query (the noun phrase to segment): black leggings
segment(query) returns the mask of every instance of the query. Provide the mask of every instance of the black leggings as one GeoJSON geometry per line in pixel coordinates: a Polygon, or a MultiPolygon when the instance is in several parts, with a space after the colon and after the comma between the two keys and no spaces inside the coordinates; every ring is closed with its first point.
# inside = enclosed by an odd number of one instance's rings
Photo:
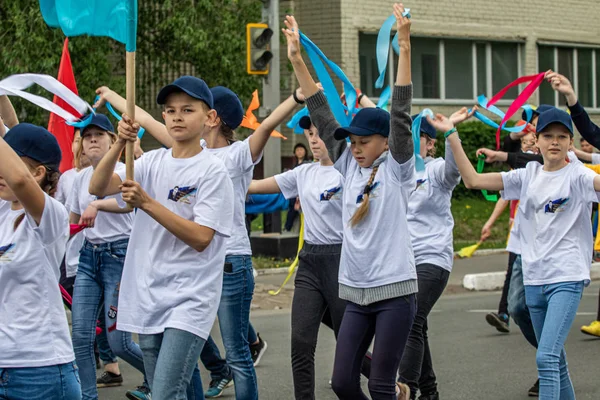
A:
{"type": "Polygon", "coordinates": [[[376,400],[396,400],[396,376],[400,361],[415,317],[417,304],[415,294],[386,300],[363,306],[348,301],[338,336],[332,382],[332,388],[340,400],[368,400],[360,385],[360,375],[364,357],[374,336],[375,340],[373,348],[372,363],[368,386],[371,399],[376,400]]]}

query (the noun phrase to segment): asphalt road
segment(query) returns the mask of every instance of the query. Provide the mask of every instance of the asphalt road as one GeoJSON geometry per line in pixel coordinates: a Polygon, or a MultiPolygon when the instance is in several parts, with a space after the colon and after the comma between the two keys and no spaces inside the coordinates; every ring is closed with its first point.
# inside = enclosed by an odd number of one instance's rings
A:
{"type": "MultiPolygon", "coordinates": [[[[511,334],[501,334],[485,323],[484,314],[497,308],[499,292],[450,294],[442,296],[430,318],[430,338],[436,372],[438,376],[441,399],[448,400],[481,399],[488,400],[512,400],[527,399],[527,390],[536,380],[535,351],[525,340],[516,326],[511,326],[511,334]]],[[[268,343],[268,349],[257,369],[260,399],[267,400],[293,399],[293,388],[290,361],[290,317],[289,310],[260,310],[253,311],[252,320],[254,325],[268,343]]],[[[567,343],[569,366],[578,400],[600,400],[600,382],[598,378],[600,349],[600,340],[581,334],[578,328],[595,318],[600,285],[596,283],[586,289],[567,343]]],[[[320,335],[316,358],[316,399],[336,399],[328,384],[331,375],[335,345],[333,334],[323,326],[320,335]]],[[[123,387],[100,389],[100,399],[123,399],[126,390],[134,387],[141,382],[141,375],[122,361],[121,366],[125,381],[123,387]]],[[[457,269],[490,268],[490,259],[497,258],[498,266],[506,257],[495,256],[457,269]]],[[[222,398],[234,399],[234,388],[227,388],[222,398]]],[[[209,377],[203,369],[203,383],[207,387],[209,377]]]]}

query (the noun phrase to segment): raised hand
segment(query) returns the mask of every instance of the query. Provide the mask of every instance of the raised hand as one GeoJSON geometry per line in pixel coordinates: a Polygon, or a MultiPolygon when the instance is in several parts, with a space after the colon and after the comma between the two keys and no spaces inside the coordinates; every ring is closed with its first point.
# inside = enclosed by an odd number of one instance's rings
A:
{"type": "Polygon", "coordinates": [[[441,114],[436,114],[434,119],[432,118],[428,115],[427,117],[427,121],[435,128],[439,131],[443,132],[447,132],[453,128],[454,128],[454,125],[451,120],[447,117],[441,114]]]}
{"type": "Polygon", "coordinates": [[[499,161],[498,156],[498,152],[490,149],[485,148],[481,148],[476,151],[476,156],[479,157],[480,155],[484,155],[486,157],[485,160],[486,163],[492,163],[498,161],[499,161]]]}
{"type": "Polygon", "coordinates": [[[99,97],[99,98],[93,106],[95,109],[99,108],[105,104],[106,104],[108,95],[111,91],[111,89],[106,86],[102,86],[97,89],[96,88],[96,93],[99,97]]]}
{"type": "Polygon", "coordinates": [[[474,106],[470,112],[469,111],[466,107],[464,107],[452,114],[449,119],[455,126],[463,122],[473,116],[474,114],[477,110],[477,106],[474,106]]]}
{"type": "Polygon", "coordinates": [[[127,114],[122,114],[122,120],[118,124],[118,128],[119,140],[126,142],[130,141],[135,143],[139,137],[137,135],[140,128],[139,124],[134,122],[127,114]]]}
{"type": "Polygon", "coordinates": [[[398,39],[398,43],[401,47],[406,46],[410,46],[410,30],[411,22],[408,17],[403,16],[405,9],[402,3],[395,3],[393,7],[393,12],[397,22],[398,39]]]}
{"type": "Polygon", "coordinates": [[[287,39],[288,57],[291,61],[298,58],[301,58],[301,50],[299,30],[298,24],[294,16],[287,15],[284,21],[286,28],[281,29],[287,39]]]}
{"type": "Polygon", "coordinates": [[[575,92],[571,83],[566,77],[556,72],[550,70],[545,73],[545,79],[551,84],[552,88],[567,97],[567,98],[571,96],[575,97],[575,92]]]}

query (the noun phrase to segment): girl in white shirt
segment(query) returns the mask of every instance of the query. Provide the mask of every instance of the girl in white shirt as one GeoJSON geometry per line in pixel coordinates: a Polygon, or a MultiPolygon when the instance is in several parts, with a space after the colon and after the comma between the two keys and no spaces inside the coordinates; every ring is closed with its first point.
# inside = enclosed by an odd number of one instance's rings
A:
{"type": "Polygon", "coordinates": [[[69,232],[68,214],[63,205],[51,197],[54,193],[58,182],[61,151],[55,138],[45,129],[31,124],[23,123],[12,128],[0,142],[0,322],[0,392],[5,400],[81,400],[81,390],[65,313],[58,284],[60,263],[64,256],[69,232]]]}
{"type": "Polygon", "coordinates": [[[571,118],[566,112],[553,108],[540,114],[537,124],[537,145],[543,157],[544,165],[530,161],[526,167],[508,172],[478,174],[466,156],[452,122],[440,114],[430,121],[439,131],[445,132],[466,186],[474,189],[503,190],[502,197],[508,200],[519,200],[521,256],[526,299],[538,344],[536,360],[540,382],[539,398],[543,400],[574,399],[575,395],[569,375],[564,344],[576,314],[584,287],[589,284],[592,250],[591,203],[597,200],[600,189],[600,176],[579,163],[567,162],[567,152],[573,141],[573,130],[571,118]]]}
{"type": "MultiPolygon", "coordinates": [[[[396,84],[394,89],[391,113],[375,108],[361,109],[354,117],[349,127],[342,128],[335,119],[324,96],[310,75],[301,55],[298,26],[293,17],[287,16],[285,34],[288,41],[288,55],[307,100],[311,117],[326,145],[335,167],[344,177],[343,208],[342,212],[343,238],[339,278],[339,297],[348,301],[337,341],[332,387],[339,399],[365,398],[360,385],[360,372],[363,358],[375,336],[369,385],[371,399],[396,399],[396,375],[416,310],[417,278],[413,253],[408,231],[407,212],[409,195],[414,185],[415,160],[413,152],[410,111],[412,96],[410,65],[410,20],[403,16],[404,8],[399,4],[394,4],[394,11],[397,21],[400,51],[396,84]],[[346,145],[346,137],[350,137],[351,146],[346,145]]],[[[407,386],[402,385],[402,396],[406,396],[407,386]]]]}
{"type": "Polygon", "coordinates": [[[304,217],[304,245],[299,256],[299,265],[295,280],[295,289],[292,306],[291,353],[295,395],[296,400],[314,398],[314,356],[319,329],[324,313],[328,311],[332,320],[332,328],[337,336],[345,309],[345,302],[338,297],[338,277],[342,243],[342,211],[343,177],[335,168],[317,129],[311,122],[310,117],[306,116],[300,120],[299,125],[303,129],[311,150],[317,162],[304,164],[278,175],[251,183],[249,193],[281,193],[288,199],[300,199],[304,217]]]}
{"type": "Polygon", "coordinates": [[[83,231],[85,240],[80,252],[79,265],[74,288],[72,313],[73,335],[73,344],[80,373],[83,399],[97,399],[96,372],[93,347],[98,314],[103,304],[108,342],[113,353],[144,373],[143,357],[139,346],[133,342],[130,333],[115,329],[118,310],[119,287],[134,214],[117,206],[117,196],[112,196],[99,200],[90,194],[88,188],[94,170],[116,139],[112,125],[106,116],[97,114],[92,117],[91,123],[82,130],[82,144],[78,152],[83,152],[93,165],[81,171],[75,178],[67,207],[70,211],[70,223],[82,223],[89,226],[83,231]]]}

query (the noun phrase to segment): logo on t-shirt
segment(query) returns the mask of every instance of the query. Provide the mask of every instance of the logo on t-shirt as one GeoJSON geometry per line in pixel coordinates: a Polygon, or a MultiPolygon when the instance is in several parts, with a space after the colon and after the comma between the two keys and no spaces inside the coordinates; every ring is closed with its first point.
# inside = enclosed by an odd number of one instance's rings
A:
{"type": "Polygon", "coordinates": [[[544,212],[547,213],[553,213],[560,212],[564,211],[569,200],[569,198],[560,198],[558,199],[549,201],[545,206],[544,212]]]}
{"type": "Polygon", "coordinates": [[[339,193],[341,192],[342,188],[341,186],[338,186],[331,189],[326,189],[320,196],[320,201],[329,201],[334,198],[339,198],[339,193]]]}
{"type": "Polygon", "coordinates": [[[9,256],[9,252],[12,253],[14,252],[14,247],[17,246],[13,243],[8,245],[2,246],[0,246],[0,261],[7,262],[13,261],[12,260],[9,256]]]}
{"type": "Polygon", "coordinates": [[[190,198],[195,196],[198,188],[188,186],[186,187],[180,187],[176,186],[169,191],[168,200],[170,200],[181,203],[190,204],[190,198]]]}
{"type": "Polygon", "coordinates": [[[429,180],[425,179],[418,179],[416,183],[416,190],[420,190],[419,189],[423,190],[427,187],[423,185],[429,180]]]}
{"type": "Polygon", "coordinates": [[[369,186],[366,186],[365,190],[360,194],[357,197],[356,205],[357,204],[362,203],[364,195],[365,194],[369,194],[371,198],[372,197],[377,197],[373,195],[375,194],[375,190],[380,186],[380,182],[375,182],[369,186]]]}

